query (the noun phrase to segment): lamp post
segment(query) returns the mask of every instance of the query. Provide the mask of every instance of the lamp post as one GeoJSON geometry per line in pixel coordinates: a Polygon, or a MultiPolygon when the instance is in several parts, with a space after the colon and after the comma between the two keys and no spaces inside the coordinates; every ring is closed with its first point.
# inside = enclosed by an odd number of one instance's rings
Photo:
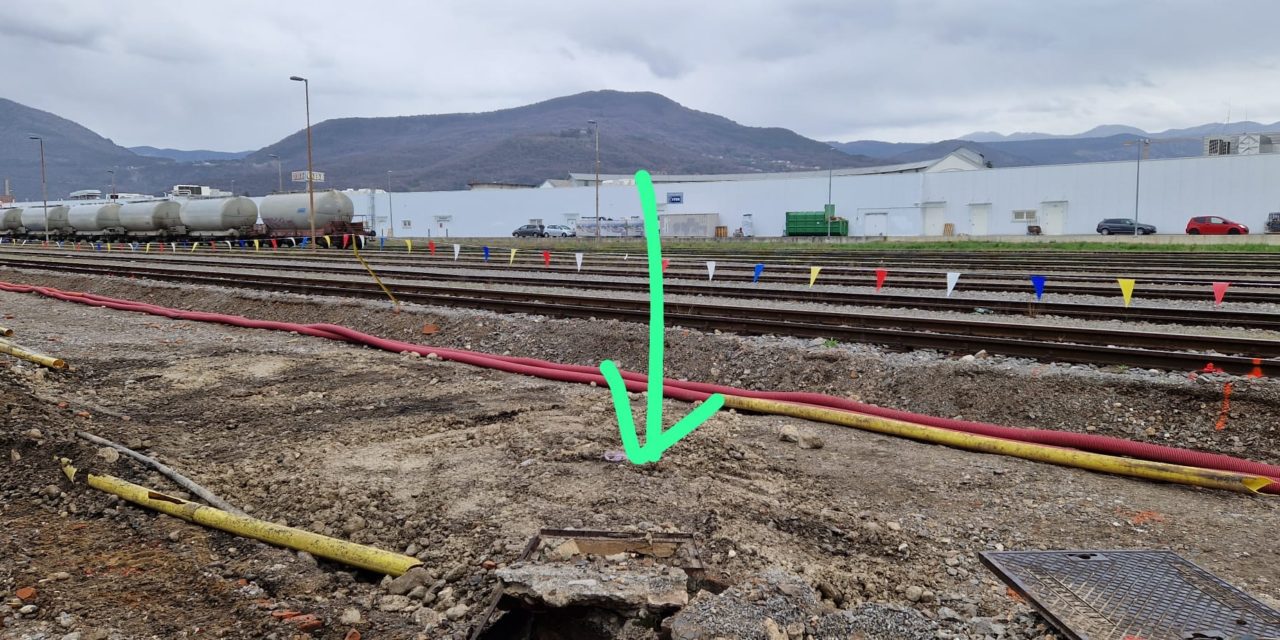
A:
{"type": "Polygon", "coordinates": [[[1140,185],[1140,176],[1141,162],[1147,150],[1151,140],[1147,138],[1142,138],[1137,141],[1139,151],[1135,174],[1135,201],[1134,224],[1134,236],[1139,236],[1139,222],[1138,215],[1139,211],[1140,185]]]}
{"type": "Polygon", "coordinates": [[[111,175],[111,199],[116,199],[115,173],[115,169],[106,171],[111,175]]]}
{"type": "MultiPolygon", "coordinates": [[[[834,156],[829,156],[828,181],[828,196],[827,201],[828,209],[830,209],[832,204],[832,188],[834,161],[834,156]]],[[[831,211],[827,211],[825,216],[827,220],[827,237],[831,237],[831,220],[833,212],[831,211]]],[[[829,147],[830,151],[835,151],[835,147],[829,147]]]]}
{"type": "Polygon", "coordinates": [[[597,240],[599,239],[602,222],[600,218],[599,196],[600,192],[600,171],[601,167],[600,160],[599,133],[599,123],[595,120],[589,120],[588,123],[594,127],[595,147],[595,215],[596,223],[595,236],[597,240]]]}
{"type": "Polygon", "coordinates": [[[280,157],[276,154],[269,154],[270,158],[274,159],[275,163],[277,167],[278,179],[278,186],[277,193],[283,193],[283,188],[282,171],[280,157]]]}
{"type": "Polygon", "coordinates": [[[50,238],[50,234],[48,212],[47,187],[44,154],[43,140],[42,136],[29,135],[29,139],[36,140],[39,142],[42,193],[44,217],[45,245],[47,246],[50,238]]]}
{"type": "Polygon", "coordinates": [[[391,192],[391,185],[392,171],[388,169],[387,174],[388,187],[387,188],[388,197],[389,219],[388,237],[394,237],[394,213],[393,202],[391,192]]]}
{"type": "Polygon", "coordinates": [[[306,108],[307,158],[307,186],[309,203],[308,211],[311,233],[311,244],[314,251],[317,247],[315,223],[313,180],[314,174],[312,162],[312,138],[309,111],[309,79],[298,76],[291,76],[289,80],[303,82],[306,108]]]}

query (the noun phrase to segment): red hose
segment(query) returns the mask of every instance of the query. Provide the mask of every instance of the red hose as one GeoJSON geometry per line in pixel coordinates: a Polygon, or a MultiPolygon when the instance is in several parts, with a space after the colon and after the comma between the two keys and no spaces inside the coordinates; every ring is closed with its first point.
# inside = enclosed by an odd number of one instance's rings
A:
{"type": "MultiPolygon", "coordinates": [[[[1188,466],[1265,476],[1274,482],[1261,490],[1267,493],[1280,493],[1280,467],[1224,455],[1132,441],[1105,436],[1048,430],[1010,427],[931,416],[880,407],[816,393],[755,391],[719,385],[668,379],[663,379],[663,392],[666,397],[684,401],[700,401],[715,393],[805,404],[998,438],[1188,466]]],[[[363,344],[394,352],[411,352],[423,355],[434,354],[445,360],[565,382],[607,384],[596,367],[564,364],[530,358],[510,357],[442,347],[431,347],[373,336],[343,326],[330,324],[304,324],[250,319],[240,316],[173,309],[141,302],[118,299],[86,293],[66,292],[51,288],[0,282],[0,290],[15,293],[35,293],[66,301],[195,321],[221,323],[241,327],[295,332],[304,335],[363,344]]],[[[647,390],[647,377],[639,372],[621,371],[628,391],[647,390]]]]}

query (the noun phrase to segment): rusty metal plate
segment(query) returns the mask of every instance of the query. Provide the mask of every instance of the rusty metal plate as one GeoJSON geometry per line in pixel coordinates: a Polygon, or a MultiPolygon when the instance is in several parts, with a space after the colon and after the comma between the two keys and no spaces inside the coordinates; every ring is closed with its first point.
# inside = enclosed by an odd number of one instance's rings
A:
{"type": "Polygon", "coordinates": [[[982,562],[1033,605],[1061,633],[1072,640],[1263,640],[1280,638],[1280,613],[1171,551],[1089,550],[1084,551],[980,552],[982,562]]]}

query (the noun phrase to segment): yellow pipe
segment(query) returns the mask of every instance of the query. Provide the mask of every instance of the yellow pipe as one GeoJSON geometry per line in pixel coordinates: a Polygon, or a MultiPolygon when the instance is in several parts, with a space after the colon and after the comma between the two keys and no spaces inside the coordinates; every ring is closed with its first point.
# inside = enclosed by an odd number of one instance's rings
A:
{"type": "MultiPolygon", "coordinates": [[[[375,548],[231,513],[166,495],[111,476],[85,474],[89,486],[118,496],[133,503],[194,523],[280,546],[302,551],[348,565],[393,576],[400,576],[411,568],[423,564],[418,559],[375,548]]],[[[61,461],[65,475],[73,482],[77,471],[65,457],[61,461]]]]}
{"type": "Polygon", "coordinates": [[[57,369],[65,369],[67,366],[64,360],[30,351],[21,347],[7,340],[0,340],[0,352],[50,368],[57,369]]]}
{"type": "Polygon", "coordinates": [[[8,337],[13,335],[13,330],[6,327],[0,326],[0,337],[8,337]]]}
{"type": "Polygon", "coordinates": [[[352,236],[352,247],[354,255],[390,299],[393,304],[394,313],[399,313],[400,309],[400,303],[382,281],[367,262],[360,254],[358,250],[359,237],[352,236]]]}
{"type": "Polygon", "coordinates": [[[1133,459],[1023,442],[926,426],[908,422],[806,405],[729,395],[725,395],[725,408],[788,416],[850,427],[968,450],[1005,455],[1031,460],[1113,474],[1246,493],[1256,493],[1273,481],[1262,476],[1133,459]]]}

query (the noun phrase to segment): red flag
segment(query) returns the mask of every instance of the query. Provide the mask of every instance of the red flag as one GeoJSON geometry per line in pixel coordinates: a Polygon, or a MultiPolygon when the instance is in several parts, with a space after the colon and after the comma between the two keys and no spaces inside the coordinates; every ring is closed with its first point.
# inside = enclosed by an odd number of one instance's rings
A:
{"type": "Polygon", "coordinates": [[[876,269],[875,274],[876,278],[875,289],[878,293],[883,286],[887,276],[887,270],[882,268],[880,269],[876,269]]]}
{"type": "Polygon", "coordinates": [[[1220,306],[1223,302],[1224,297],[1227,290],[1230,285],[1230,282],[1212,282],[1212,288],[1214,297],[1215,305],[1220,306]]]}
{"type": "Polygon", "coordinates": [[[662,272],[665,273],[670,263],[670,259],[663,259],[661,264],[662,272]]]}
{"type": "Polygon", "coordinates": [[[211,250],[216,250],[216,242],[214,241],[210,241],[211,250]]]}
{"type": "Polygon", "coordinates": [[[276,238],[271,238],[270,241],[271,245],[273,249],[274,250],[278,249],[278,242],[276,238]]]}
{"type": "Polygon", "coordinates": [[[549,251],[543,250],[542,255],[545,266],[549,266],[551,259],[551,255],[549,251]]]}
{"type": "Polygon", "coordinates": [[[428,247],[430,255],[434,256],[436,251],[436,247],[433,240],[429,240],[428,247]]]}
{"type": "Polygon", "coordinates": [[[81,242],[79,241],[77,241],[75,246],[75,250],[79,250],[81,249],[81,245],[80,247],[81,242]]]}
{"type": "Polygon", "coordinates": [[[345,249],[349,245],[350,239],[351,238],[350,234],[344,234],[343,237],[342,247],[345,249]]]}

